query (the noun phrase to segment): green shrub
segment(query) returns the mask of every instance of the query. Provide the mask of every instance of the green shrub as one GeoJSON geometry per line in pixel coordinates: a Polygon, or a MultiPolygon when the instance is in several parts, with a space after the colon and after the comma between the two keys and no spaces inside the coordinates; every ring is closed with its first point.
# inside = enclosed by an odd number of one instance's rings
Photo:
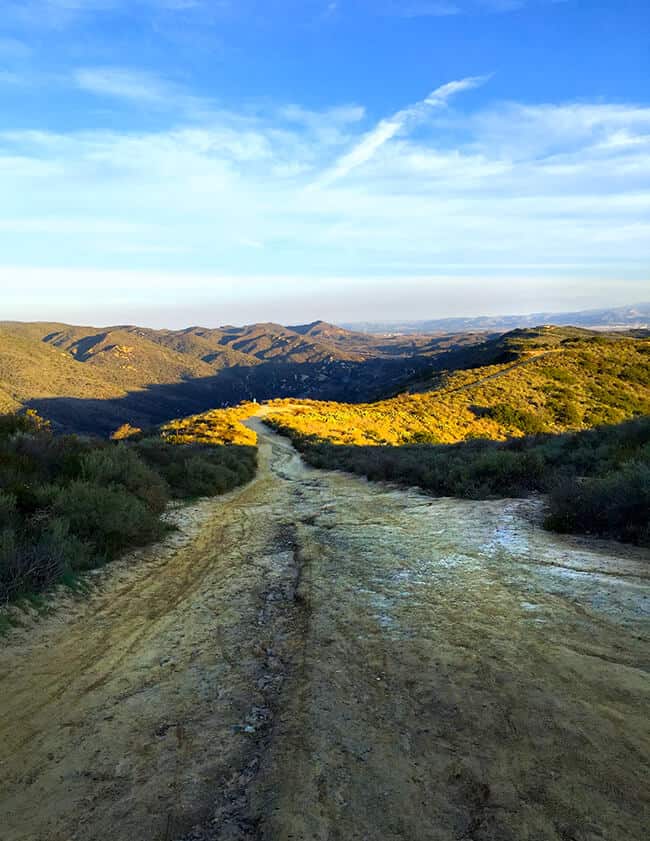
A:
{"type": "Polygon", "coordinates": [[[92,450],[81,459],[81,476],[87,481],[104,487],[123,488],[145,503],[149,510],[159,514],[165,510],[169,497],[168,487],[164,479],[141,460],[136,451],[122,444],[92,450]]]}
{"type": "Polygon", "coordinates": [[[571,479],[560,483],[550,494],[549,511],[546,520],[547,527],[560,532],[583,532],[597,534],[643,545],[650,545],[650,465],[638,462],[629,462],[601,477],[571,479]]]}
{"type": "Polygon", "coordinates": [[[23,413],[15,413],[0,415],[0,438],[12,436],[18,432],[33,433],[49,430],[50,426],[48,422],[39,416],[35,410],[28,410],[23,413]]]}
{"type": "Polygon", "coordinates": [[[137,452],[144,461],[162,475],[176,498],[189,498],[223,493],[253,478],[256,470],[256,449],[248,446],[191,444],[171,444],[159,439],[147,439],[137,445],[137,452]]]}
{"type": "Polygon", "coordinates": [[[77,480],[61,491],[53,506],[55,515],[67,521],[71,533],[83,540],[92,541],[100,560],[111,559],[130,546],[141,545],[160,538],[164,532],[164,528],[157,514],[146,506],[142,500],[125,490],[115,487],[102,487],[87,481],[77,480]]]}
{"type": "Polygon", "coordinates": [[[0,416],[0,600],[10,599],[29,592],[41,590],[66,577],[106,562],[130,547],[158,539],[166,530],[160,518],[171,494],[178,498],[221,493],[254,477],[257,451],[251,446],[178,445],[156,438],[114,442],[53,435],[47,423],[33,413],[20,415],[0,416]]]}
{"type": "Polygon", "coordinates": [[[541,433],[547,430],[547,425],[543,417],[538,413],[516,408],[504,403],[486,409],[486,415],[504,426],[516,429],[527,435],[532,435],[541,433]]]}
{"type": "Polygon", "coordinates": [[[450,445],[362,446],[333,445],[312,436],[302,436],[294,429],[288,431],[307,461],[315,467],[349,470],[376,481],[386,480],[406,485],[417,485],[436,495],[482,499],[491,497],[524,496],[535,491],[551,493],[548,527],[561,531],[589,531],[632,542],[647,543],[648,515],[650,508],[650,417],[641,417],[622,423],[573,433],[519,437],[500,442],[477,439],[450,445]]]}
{"type": "Polygon", "coordinates": [[[18,515],[15,496],[4,492],[0,491],[0,530],[14,527],[17,523],[18,519],[18,515]]]}

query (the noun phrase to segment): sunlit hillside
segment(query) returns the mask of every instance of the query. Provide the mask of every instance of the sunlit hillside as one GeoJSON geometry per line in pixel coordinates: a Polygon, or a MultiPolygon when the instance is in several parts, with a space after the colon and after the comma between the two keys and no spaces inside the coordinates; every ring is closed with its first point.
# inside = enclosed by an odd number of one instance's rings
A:
{"type": "Polygon", "coordinates": [[[431,381],[416,383],[417,393],[404,393],[383,401],[361,404],[309,401],[286,403],[275,401],[268,420],[293,435],[314,436],[334,444],[359,445],[400,445],[416,443],[452,443],[474,438],[504,440],[509,437],[546,432],[556,433],[615,423],[650,412],[650,340],[624,337],[610,337],[551,327],[536,331],[518,331],[507,347],[508,362],[435,375],[431,381]]]}
{"type": "Polygon", "coordinates": [[[546,327],[534,330],[516,331],[491,344],[476,349],[479,358],[492,354],[498,363],[454,372],[434,374],[429,380],[413,380],[409,392],[378,402],[359,405],[328,402],[273,402],[267,422],[292,438],[305,457],[315,467],[346,469],[369,478],[419,486],[436,495],[476,498],[517,497],[540,491],[548,495],[546,525],[556,531],[595,534],[650,546],[650,339],[608,336],[570,329],[546,327]]]}

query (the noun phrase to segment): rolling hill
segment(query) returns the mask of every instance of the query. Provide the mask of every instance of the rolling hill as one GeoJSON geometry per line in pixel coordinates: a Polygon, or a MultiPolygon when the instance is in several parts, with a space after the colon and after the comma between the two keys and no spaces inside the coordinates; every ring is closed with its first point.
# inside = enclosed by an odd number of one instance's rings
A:
{"type": "Polygon", "coordinates": [[[374,403],[354,404],[311,401],[274,401],[266,421],[290,438],[314,467],[349,470],[373,480],[387,480],[411,486],[418,485],[434,495],[477,498],[517,497],[536,492],[548,494],[545,524],[554,531],[596,534],[650,547],[650,339],[591,333],[585,330],[547,326],[531,330],[518,330],[469,351],[475,366],[415,378],[403,393],[374,403]]]}
{"type": "Polygon", "coordinates": [[[61,429],[107,434],[126,422],[141,427],[249,399],[261,400],[281,396],[315,397],[338,400],[370,400],[435,365],[435,359],[453,348],[470,348],[486,339],[484,335],[378,337],[352,332],[319,321],[291,327],[270,323],[212,329],[193,327],[178,331],[156,330],[127,325],[99,328],[52,323],[0,322],[0,411],[11,411],[24,407],[34,408],[61,429]]]}

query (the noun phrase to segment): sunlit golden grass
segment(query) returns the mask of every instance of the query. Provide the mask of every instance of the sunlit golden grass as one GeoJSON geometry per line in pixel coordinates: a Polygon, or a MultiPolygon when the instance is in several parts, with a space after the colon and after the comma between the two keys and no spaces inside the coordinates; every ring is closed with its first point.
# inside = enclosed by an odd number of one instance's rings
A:
{"type": "Polygon", "coordinates": [[[251,416],[259,408],[257,404],[247,402],[231,408],[215,410],[171,421],[161,426],[161,436],[166,440],[172,443],[185,444],[191,443],[206,444],[227,444],[249,446],[257,446],[257,435],[240,422],[244,419],[251,416]]]}

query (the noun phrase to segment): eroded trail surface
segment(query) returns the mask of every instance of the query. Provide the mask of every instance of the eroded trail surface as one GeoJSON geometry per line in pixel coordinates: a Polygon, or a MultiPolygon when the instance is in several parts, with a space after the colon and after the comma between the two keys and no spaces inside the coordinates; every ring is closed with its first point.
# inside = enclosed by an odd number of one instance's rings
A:
{"type": "Polygon", "coordinates": [[[353,476],[309,469],[288,443],[251,419],[260,436],[260,470],[256,481],[226,497],[185,510],[181,531],[165,545],[111,567],[89,599],[64,602],[55,614],[3,641],[0,653],[0,837],[5,841],[146,841],[157,839],[312,841],[461,841],[640,841],[646,837],[650,791],[648,559],[635,550],[548,535],[536,523],[536,502],[434,500],[421,493],[370,484],[353,476]]]}

